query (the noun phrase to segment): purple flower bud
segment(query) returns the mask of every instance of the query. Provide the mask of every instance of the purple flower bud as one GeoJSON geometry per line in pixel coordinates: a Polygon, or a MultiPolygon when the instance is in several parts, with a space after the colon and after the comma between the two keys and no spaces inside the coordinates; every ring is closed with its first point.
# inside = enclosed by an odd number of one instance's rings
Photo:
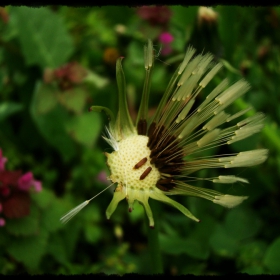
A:
{"type": "Polygon", "coordinates": [[[159,37],[159,41],[164,44],[168,44],[171,43],[174,39],[173,35],[168,32],[165,32],[161,33],[159,37]]]}

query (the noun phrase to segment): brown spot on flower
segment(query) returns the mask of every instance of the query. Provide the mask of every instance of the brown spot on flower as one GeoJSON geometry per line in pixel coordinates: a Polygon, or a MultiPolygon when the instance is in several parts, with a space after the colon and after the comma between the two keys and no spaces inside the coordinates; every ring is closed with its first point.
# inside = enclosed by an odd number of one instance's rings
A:
{"type": "Polygon", "coordinates": [[[141,180],[145,179],[152,170],[152,167],[148,167],[142,174],[139,179],[140,180],[141,180]]]}
{"type": "Polygon", "coordinates": [[[137,169],[144,165],[147,161],[147,157],[144,158],[137,163],[134,167],[134,169],[137,169]]]}

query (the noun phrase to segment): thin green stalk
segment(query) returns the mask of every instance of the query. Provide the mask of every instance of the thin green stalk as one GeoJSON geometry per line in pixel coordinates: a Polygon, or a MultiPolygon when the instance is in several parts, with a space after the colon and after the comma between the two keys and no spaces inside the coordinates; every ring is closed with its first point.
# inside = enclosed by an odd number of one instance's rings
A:
{"type": "MultiPolygon", "coordinates": [[[[162,258],[160,249],[159,236],[159,221],[158,217],[159,209],[157,204],[154,200],[149,201],[149,202],[153,212],[153,215],[155,223],[155,226],[152,230],[149,226],[148,229],[148,244],[151,260],[151,265],[152,273],[155,274],[163,274],[163,269],[162,258]]],[[[147,227],[148,225],[148,221],[146,221],[147,227]]]]}

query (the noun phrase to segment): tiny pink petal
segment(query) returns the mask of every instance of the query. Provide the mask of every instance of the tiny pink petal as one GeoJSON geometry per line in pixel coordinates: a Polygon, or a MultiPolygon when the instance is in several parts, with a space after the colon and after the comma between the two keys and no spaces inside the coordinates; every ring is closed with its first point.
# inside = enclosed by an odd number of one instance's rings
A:
{"type": "Polygon", "coordinates": [[[32,185],[33,181],[34,181],[32,172],[28,172],[26,173],[19,178],[18,183],[18,188],[25,191],[28,191],[32,185]]]}
{"type": "Polygon", "coordinates": [[[164,46],[162,49],[161,54],[164,56],[168,55],[172,52],[172,48],[171,47],[167,45],[168,46],[164,46]]]}
{"type": "Polygon", "coordinates": [[[33,185],[36,192],[38,192],[42,191],[42,185],[41,181],[35,180],[33,180],[33,185]]]}
{"type": "Polygon", "coordinates": [[[159,41],[164,44],[168,44],[172,42],[174,39],[173,35],[167,32],[162,32],[164,33],[161,33],[159,37],[159,41]]]}
{"type": "Polygon", "coordinates": [[[3,218],[0,218],[0,227],[1,227],[5,226],[6,222],[3,218]]]}

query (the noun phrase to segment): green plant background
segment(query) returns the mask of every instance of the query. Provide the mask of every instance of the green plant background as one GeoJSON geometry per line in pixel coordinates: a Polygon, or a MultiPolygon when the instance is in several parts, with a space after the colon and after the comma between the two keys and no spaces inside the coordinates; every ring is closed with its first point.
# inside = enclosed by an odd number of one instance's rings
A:
{"type": "MultiPolygon", "coordinates": [[[[116,113],[117,107],[117,86],[115,80],[115,65],[104,61],[104,51],[112,47],[124,58],[123,65],[128,86],[128,95],[132,110],[136,110],[140,100],[144,75],[143,58],[143,46],[148,36],[156,42],[160,27],[151,26],[137,15],[136,8],[114,6],[83,8],[74,8],[63,6],[33,8],[8,6],[9,22],[0,22],[0,146],[7,160],[6,169],[31,170],[43,184],[43,192],[32,195],[31,215],[23,219],[7,221],[6,227],[0,228],[0,274],[24,273],[81,274],[95,273],[116,274],[134,273],[148,274],[152,271],[147,244],[147,222],[142,206],[136,203],[133,213],[128,214],[126,202],[121,202],[109,223],[105,217],[105,211],[112,197],[112,190],[107,191],[95,199],[72,220],[63,226],[58,219],[69,210],[104,189],[108,185],[97,179],[101,171],[108,173],[104,151],[111,151],[101,136],[107,121],[106,116],[87,111],[91,105],[107,106],[116,113]],[[70,61],[76,61],[93,72],[91,81],[64,92],[43,83],[44,68],[57,68],[70,61]]],[[[172,43],[173,53],[167,57],[160,55],[156,63],[151,89],[151,107],[156,106],[174,70],[172,59],[183,54],[190,43],[200,51],[211,51],[225,62],[225,68],[214,80],[215,84],[227,76],[233,82],[243,76],[251,85],[251,89],[244,98],[234,103],[233,112],[245,108],[250,104],[257,110],[266,113],[266,126],[260,134],[230,146],[230,152],[237,152],[248,149],[268,148],[270,152],[268,160],[260,166],[235,170],[235,174],[249,179],[251,185],[218,186],[223,192],[251,196],[246,202],[234,209],[228,210],[204,200],[180,196],[176,200],[187,206],[202,222],[197,224],[168,206],[159,205],[159,239],[165,273],[172,275],[188,274],[205,275],[221,275],[227,273],[243,272],[250,274],[280,274],[280,188],[280,133],[278,125],[280,118],[280,31],[280,8],[259,8],[219,6],[213,8],[218,14],[217,24],[198,26],[198,7],[169,6],[173,13],[167,30],[175,37],[172,43]]],[[[211,177],[219,175],[217,170],[199,172],[199,176],[211,177]]],[[[198,183],[199,186],[208,187],[207,183],[198,183]]]]}

